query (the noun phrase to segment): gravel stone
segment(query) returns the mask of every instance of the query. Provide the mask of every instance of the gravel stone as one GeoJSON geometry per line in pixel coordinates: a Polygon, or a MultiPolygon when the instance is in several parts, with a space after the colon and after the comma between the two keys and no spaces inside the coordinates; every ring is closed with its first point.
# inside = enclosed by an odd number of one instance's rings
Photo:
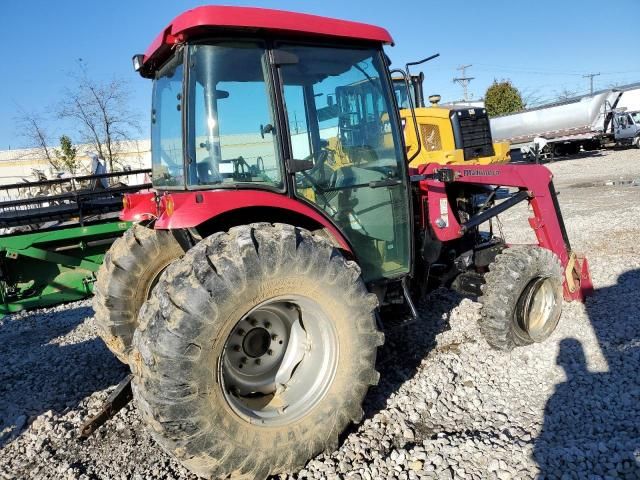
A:
{"type": "MultiPolygon", "coordinates": [[[[364,420],[346,434],[338,450],[311,459],[302,471],[280,475],[279,479],[427,479],[640,478],[640,234],[640,189],[630,181],[640,178],[640,150],[632,149],[588,154],[550,164],[572,247],[588,256],[596,292],[585,304],[565,304],[558,329],[546,342],[506,353],[491,350],[481,337],[477,324],[481,304],[444,290],[436,290],[419,302],[420,320],[410,326],[385,332],[386,342],[379,354],[380,383],[367,395],[364,420]]],[[[98,411],[105,399],[127,372],[97,337],[90,300],[7,316],[0,321],[0,479],[196,479],[156,445],[143,425],[134,405],[129,405],[82,443],[77,433],[83,421],[98,411]]],[[[524,203],[500,216],[508,243],[530,243],[536,241],[526,221],[530,214],[524,203]]]]}

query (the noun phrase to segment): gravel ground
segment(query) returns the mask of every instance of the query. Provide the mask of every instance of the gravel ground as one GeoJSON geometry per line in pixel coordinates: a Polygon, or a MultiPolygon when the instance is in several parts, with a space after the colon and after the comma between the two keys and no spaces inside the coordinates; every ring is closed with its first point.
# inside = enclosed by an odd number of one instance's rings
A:
{"type": "MultiPolygon", "coordinates": [[[[389,332],[380,356],[381,383],[367,397],[365,421],[344,435],[339,451],[312,459],[302,471],[281,478],[417,479],[448,478],[617,478],[640,479],[640,205],[640,171],[640,151],[626,150],[584,156],[551,164],[573,247],[588,253],[597,294],[585,304],[566,304],[558,329],[547,342],[505,354],[490,350],[479,334],[477,323],[479,304],[446,291],[436,291],[421,303],[421,321],[401,330],[389,332]]],[[[84,443],[77,439],[78,425],[95,411],[126,372],[97,337],[89,301],[20,314],[0,320],[0,478],[101,479],[195,479],[156,446],[142,427],[138,414],[131,404],[84,443]]],[[[509,242],[528,240],[524,206],[503,223],[509,242]]]]}

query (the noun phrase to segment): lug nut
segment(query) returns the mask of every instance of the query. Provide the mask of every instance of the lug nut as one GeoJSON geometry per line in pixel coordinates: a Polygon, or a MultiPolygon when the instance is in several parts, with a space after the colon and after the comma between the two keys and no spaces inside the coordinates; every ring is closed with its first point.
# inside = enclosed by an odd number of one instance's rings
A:
{"type": "Polygon", "coordinates": [[[247,358],[246,357],[242,357],[240,360],[243,364],[247,362],[247,358]]]}
{"type": "Polygon", "coordinates": [[[257,358],[259,359],[255,359],[255,363],[256,365],[260,365],[261,363],[261,359],[257,358]]]}
{"type": "Polygon", "coordinates": [[[268,355],[271,356],[273,355],[273,350],[271,349],[270,348],[267,352],[268,355]]]}
{"type": "Polygon", "coordinates": [[[235,345],[234,344],[233,349],[236,352],[240,352],[241,350],[241,346],[239,345],[235,345]]]}
{"type": "Polygon", "coordinates": [[[272,334],[271,337],[272,340],[274,341],[278,339],[278,335],[274,334],[272,334]]]}
{"type": "Polygon", "coordinates": [[[267,321],[265,321],[264,324],[265,328],[269,329],[271,327],[271,323],[267,321]]]}
{"type": "Polygon", "coordinates": [[[252,317],[249,321],[249,322],[252,326],[256,326],[258,322],[253,318],[252,317]]]}
{"type": "Polygon", "coordinates": [[[245,331],[245,330],[241,328],[237,330],[237,334],[241,336],[244,336],[246,332],[245,331]]]}

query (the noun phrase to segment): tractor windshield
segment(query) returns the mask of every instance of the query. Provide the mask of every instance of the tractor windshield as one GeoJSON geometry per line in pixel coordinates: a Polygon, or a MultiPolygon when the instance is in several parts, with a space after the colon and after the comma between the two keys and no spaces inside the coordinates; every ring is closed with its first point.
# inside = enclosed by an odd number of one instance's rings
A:
{"type": "Polygon", "coordinates": [[[187,185],[194,187],[236,185],[245,183],[252,187],[258,184],[279,189],[283,187],[280,163],[276,153],[276,131],[268,77],[268,66],[265,46],[261,43],[236,41],[202,45],[190,45],[189,50],[189,96],[187,128],[188,132],[187,148],[189,164],[187,185]]]}
{"type": "Polygon", "coordinates": [[[152,162],[152,173],[154,186],[163,188],[180,187],[184,186],[182,139],[182,118],[181,107],[183,72],[183,56],[179,54],[162,67],[158,72],[154,83],[151,122],[152,162]]]}
{"type": "Polygon", "coordinates": [[[153,181],[156,188],[212,188],[243,185],[265,187],[280,190],[284,189],[279,158],[276,153],[276,131],[271,97],[266,50],[262,43],[253,41],[229,41],[190,45],[158,71],[154,87],[152,121],[153,181]],[[188,75],[184,74],[183,54],[188,55],[188,75]]]}

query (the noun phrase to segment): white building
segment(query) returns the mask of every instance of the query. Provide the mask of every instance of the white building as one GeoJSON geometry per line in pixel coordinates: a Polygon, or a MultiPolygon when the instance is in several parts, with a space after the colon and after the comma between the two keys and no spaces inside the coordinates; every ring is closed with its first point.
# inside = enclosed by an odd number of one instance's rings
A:
{"type": "MultiPolygon", "coordinates": [[[[58,173],[43,155],[39,149],[16,149],[0,151],[0,185],[20,183],[26,180],[33,181],[37,179],[34,170],[42,171],[48,178],[55,178],[58,173]]],[[[128,166],[132,169],[150,168],[151,162],[150,144],[149,140],[137,140],[118,145],[121,150],[119,163],[123,166],[128,166]]],[[[91,159],[89,155],[96,151],[89,145],[78,145],[78,157],[81,161],[80,174],[90,174],[91,159]]]]}

